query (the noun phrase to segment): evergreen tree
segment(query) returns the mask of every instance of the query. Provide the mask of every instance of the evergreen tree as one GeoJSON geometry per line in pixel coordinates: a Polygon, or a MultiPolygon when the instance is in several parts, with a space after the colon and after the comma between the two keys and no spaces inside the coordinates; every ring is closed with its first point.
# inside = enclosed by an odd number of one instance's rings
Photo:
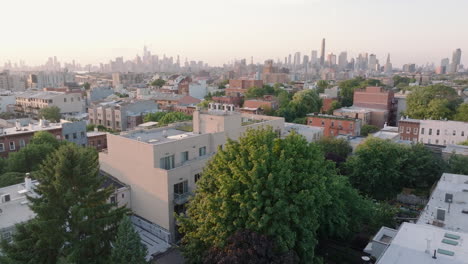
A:
{"type": "Polygon", "coordinates": [[[147,252],[146,246],[141,243],[140,237],[133,227],[131,221],[129,217],[125,216],[120,223],[118,228],[117,235],[115,242],[113,245],[111,256],[111,262],[114,264],[125,264],[129,263],[136,264],[140,264],[147,263],[145,259],[147,252]]]}
{"type": "Polygon", "coordinates": [[[31,209],[35,212],[36,216],[33,220],[25,224],[24,233],[29,233],[31,236],[14,236],[12,245],[2,248],[6,256],[18,263],[25,263],[16,258],[14,248],[25,250],[24,255],[34,251],[35,263],[56,263],[60,261],[77,264],[84,263],[105,263],[110,255],[111,248],[110,243],[115,237],[119,221],[127,210],[123,208],[117,208],[106,201],[114,191],[110,188],[102,189],[104,178],[99,175],[99,166],[97,152],[90,148],[82,148],[70,143],[62,146],[47,158],[35,174],[36,179],[41,183],[34,189],[38,196],[29,197],[31,209]],[[25,244],[32,245],[28,248],[21,247],[25,244]],[[33,238],[33,243],[26,243],[33,238]]]}

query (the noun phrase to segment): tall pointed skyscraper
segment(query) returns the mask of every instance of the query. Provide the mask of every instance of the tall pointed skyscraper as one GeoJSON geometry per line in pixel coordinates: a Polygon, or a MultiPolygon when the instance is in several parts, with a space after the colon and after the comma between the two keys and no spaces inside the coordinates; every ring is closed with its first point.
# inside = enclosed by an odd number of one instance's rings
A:
{"type": "Polygon", "coordinates": [[[325,61],[325,39],[324,37],[322,41],[321,54],[320,61],[320,65],[323,66],[325,61]]]}
{"type": "Polygon", "coordinates": [[[390,60],[390,54],[388,54],[387,59],[385,66],[385,74],[391,74],[392,72],[392,64],[390,60]]]}

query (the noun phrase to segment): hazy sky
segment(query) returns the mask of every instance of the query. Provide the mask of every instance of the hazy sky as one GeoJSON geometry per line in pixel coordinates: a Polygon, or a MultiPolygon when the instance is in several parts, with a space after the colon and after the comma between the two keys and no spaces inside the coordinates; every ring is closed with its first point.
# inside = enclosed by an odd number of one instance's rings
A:
{"type": "Polygon", "coordinates": [[[397,66],[407,62],[424,63],[433,61],[438,65],[442,57],[450,57],[454,49],[461,48],[463,52],[462,63],[468,62],[468,0],[123,0],[81,0],[77,1],[57,0],[2,0],[0,20],[2,27],[0,35],[0,65],[9,60],[16,61],[23,58],[28,64],[43,64],[49,56],[57,56],[61,61],[74,59],[84,64],[89,63],[107,62],[117,56],[129,59],[142,52],[142,47],[146,44],[154,54],[173,56],[180,54],[181,60],[185,58],[203,60],[211,64],[219,65],[235,58],[247,58],[250,62],[250,56],[254,56],[254,61],[262,61],[269,58],[281,58],[296,51],[308,54],[314,49],[319,50],[322,37],[327,39],[327,52],[338,53],[346,49],[351,56],[361,52],[375,53],[382,62],[387,53],[391,53],[392,61],[397,66]]]}

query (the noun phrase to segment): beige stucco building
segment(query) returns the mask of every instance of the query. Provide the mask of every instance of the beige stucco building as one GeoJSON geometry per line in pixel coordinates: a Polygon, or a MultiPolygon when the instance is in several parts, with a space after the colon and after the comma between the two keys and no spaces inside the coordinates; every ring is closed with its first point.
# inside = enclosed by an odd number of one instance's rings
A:
{"type": "Polygon", "coordinates": [[[166,127],[151,129],[139,129],[115,135],[107,135],[108,151],[100,153],[101,169],[110,174],[131,187],[132,196],[131,207],[135,214],[160,226],[162,232],[170,232],[173,241],[178,239],[177,230],[174,217],[174,213],[184,212],[186,202],[196,187],[196,183],[199,178],[206,163],[226,142],[227,138],[238,139],[247,129],[270,126],[280,135],[284,128],[284,118],[258,115],[247,115],[234,112],[220,111],[201,112],[195,111],[193,117],[193,132],[182,131],[181,124],[176,124],[166,127]]]}

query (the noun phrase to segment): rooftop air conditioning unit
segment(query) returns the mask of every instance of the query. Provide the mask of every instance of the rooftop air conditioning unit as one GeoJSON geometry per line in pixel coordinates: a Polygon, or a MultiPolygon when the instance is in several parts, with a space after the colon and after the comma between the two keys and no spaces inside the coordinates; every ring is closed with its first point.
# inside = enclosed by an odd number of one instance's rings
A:
{"type": "Polygon", "coordinates": [[[437,208],[436,217],[437,220],[441,221],[445,221],[445,218],[446,210],[442,208],[437,208]]]}
{"type": "Polygon", "coordinates": [[[10,194],[5,194],[1,196],[1,199],[2,203],[5,203],[10,201],[11,199],[10,194]]]}

